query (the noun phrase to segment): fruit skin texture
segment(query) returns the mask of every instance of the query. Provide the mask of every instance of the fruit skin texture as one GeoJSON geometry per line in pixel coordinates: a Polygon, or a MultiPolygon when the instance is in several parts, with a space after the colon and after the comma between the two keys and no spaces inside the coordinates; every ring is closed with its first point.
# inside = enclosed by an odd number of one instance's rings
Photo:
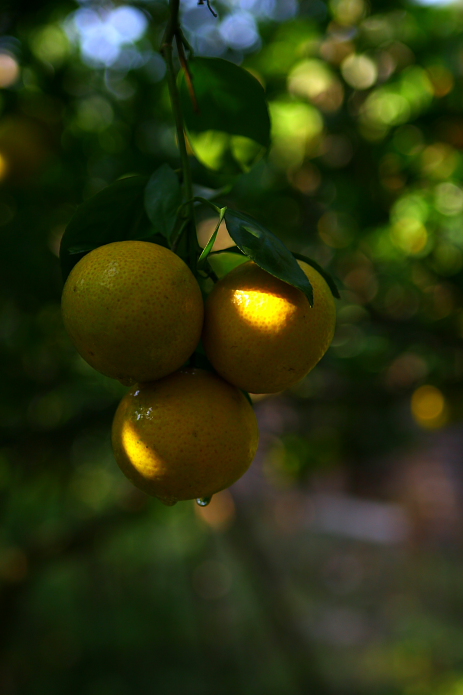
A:
{"type": "Polygon", "coordinates": [[[62,299],[62,313],[65,326],[79,353],[90,365],[107,376],[115,378],[127,384],[156,380],[179,369],[194,351],[199,341],[203,322],[204,306],[199,285],[188,267],[176,254],[159,245],[142,241],[123,241],[108,244],[91,251],[78,262],[71,272],[64,287],[62,299]]]}
{"type": "Polygon", "coordinates": [[[334,298],[325,280],[314,268],[303,262],[297,261],[311,282],[314,290],[314,304],[312,308],[303,292],[271,275],[252,262],[247,262],[234,269],[217,283],[206,301],[203,341],[207,356],[219,375],[239,388],[252,393],[277,393],[295,384],[315,366],[328,349],[334,335],[336,312],[334,298]]]}
{"type": "Polygon", "coordinates": [[[188,368],[179,371],[157,382],[134,386],[122,400],[115,415],[112,431],[112,443],[116,460],[123,473],[140,489],[167,504],[173,504],[177,501],[210,496],[229,486],[244,474],[252,462],[257,449],[259,436],[256,417],[252,407],[241,392],[211,372],[199,369],[188,368]]]}

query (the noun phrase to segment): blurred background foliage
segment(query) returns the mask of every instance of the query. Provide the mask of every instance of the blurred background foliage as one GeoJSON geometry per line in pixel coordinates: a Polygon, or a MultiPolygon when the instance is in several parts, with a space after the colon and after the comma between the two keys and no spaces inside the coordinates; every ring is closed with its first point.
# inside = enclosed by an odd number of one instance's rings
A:
{"type": "MultiPolygon", "coordinates": [[[[108,430],[122,387],[92,371],[77,355],[63,329],[60,316],[61,280],[57,255],[61,236],[77,205],[121,176],[133,173],[150,174],[162,161],[178,166],[175,137],[159,48],[168,7],[165,1],[116,2],[3,0],[0,12],[0,189],[1,301],[0,342],[3,370],[0,403],[0,692],[4,695],[130,695],[135,692],[206,694],[463,695],[462,474],[463,284],[463,6],[390,0],[216,0],[217,20],[194,0],[182,1],[185,31],[198,54],[224,57],[248,68],[265,86],[273,122],[273,145],[267,159],[238,179],[222,201],[257,217],[295,250],[313,257],[337,277],[342,291],[335,342],[324,360],[298,387],[282,395],[255,399],[263,443],[249,474],[203,509],[184,502],[169,510],[130,487],[114,464],[108,430]]],[[[215,188],[222,182],[198,167],[197,182],[215,188]]],[[[203,242],[213,222],[202,214],[198,233],[203,242]]]]}

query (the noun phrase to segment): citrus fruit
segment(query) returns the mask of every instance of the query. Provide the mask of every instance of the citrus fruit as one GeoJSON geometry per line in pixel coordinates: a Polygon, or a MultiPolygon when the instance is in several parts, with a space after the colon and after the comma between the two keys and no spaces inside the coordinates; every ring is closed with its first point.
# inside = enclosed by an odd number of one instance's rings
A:
{"type": "Polygon", "coordinates": [[[229,486],[244,474],[250,465],[256,452],[259,437],[257,422],[252,406],[240,391],[211,372],[187,367],[156,382],[137,385],[122,399],[113,421],[112,442],[116,460],[123,473],[140,489],[170,505],[179,500],[206,498],[229,486]]]}
{"type": "Polygon", "coordinates": [[[63,291],[62,310],[64,323],[80,355],[93,367],[104,374],[128,383],[156,380],[180,368],[194,351],[199,341],[202,327],[204,307],[199,285],[188,267],[176,254],[159,245],[142,241],[122,241],[108,244],[91,251],[78,262],[69,275],[63,291]]]}
{"type": "Polygon", "coordinates": [[[273,393],[283,390],[296,383],[312,369],[322,357],[332,341],[335,325],[335,301],[325,280],[312,266],[297,261],[313,285],[314,303],[312,308],[303,292],[271,275],[252,262],[242,264],[223,277],[215,286],[206,302],[203,341],[207,356],[218,374],[235,386],[252,393],[273,393]]]}

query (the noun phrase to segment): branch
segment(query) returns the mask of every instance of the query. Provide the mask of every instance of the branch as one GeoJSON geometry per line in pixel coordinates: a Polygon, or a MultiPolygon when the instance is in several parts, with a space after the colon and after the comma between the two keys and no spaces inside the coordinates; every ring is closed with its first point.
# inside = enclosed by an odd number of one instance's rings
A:
{"type": "MultiPolygon", "coordinates": [[[[170,13],[162,43],[161,52],[165,59],[167,71],[167,79],[171,103],[175,121],[178,143],[182,166],[183,174],[185,199],[188,201],[193,198],[193,187],[190,167],[186,144],[183,117],[173,61],[173,42],[176,37],[181,37],[181,33],[179,23],[179,6],[180,0],[170,0],[170,13]]],[[[194,222],[194,216],[193,205],[191,204],[188,209],[188,218],[194,222]]],[[[181,45],[181,41],[177,42],[181,45]]]]}

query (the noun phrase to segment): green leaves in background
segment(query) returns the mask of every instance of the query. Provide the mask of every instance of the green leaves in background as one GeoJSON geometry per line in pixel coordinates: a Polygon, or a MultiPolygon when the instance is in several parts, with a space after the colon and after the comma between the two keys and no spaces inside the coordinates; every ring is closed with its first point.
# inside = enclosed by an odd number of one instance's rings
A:
{"type": "Polygon", "coordinates": [[[281,240],[254,219],[240,212],[227,209],[224,217],[228,231],[233,240],[241,251],[263,269],[285,282],[301,290],[307,296],[309,303],[313,306],[313,290],[311,284],[294,257],[281,240]]]}
{"type": "Polygon", "coordinates": [[[146,177],[134,176],[122,179],[105,188],[80,206],[68,225],[61,241],[60,254],[60,260],[64,281],[76,263],[88,252],[100,246],[108,243],[130,239],[156,240],[151,229],[150,223],[143,206],[146,182],[146,177]]]}
{"type": "Polygon", "coordinates": [[[188,136],[197,158],[208,167],[229,174],[239,174],[250,169],[265,153],[270,143],[270,119],[264,91],[257,79],[244,69],[226,60],[217,58],[193,58],[190,63],[190,67],[197,104],[196,109],[189,91],[184,71],[180,74],[179,81],[180,95],[188,136]]]}
{"type": "Polygon", "coordinates": [[[146,186],[144,199],[145,209],[149,219],[153,225],[153,233],[163,235],[169,244],[170,244],[177,219],[178,210],[182,202],[182,192],[178,177],[172,168],[168,164],[163,164],[156,170],[150,178],[146,186]]]}

